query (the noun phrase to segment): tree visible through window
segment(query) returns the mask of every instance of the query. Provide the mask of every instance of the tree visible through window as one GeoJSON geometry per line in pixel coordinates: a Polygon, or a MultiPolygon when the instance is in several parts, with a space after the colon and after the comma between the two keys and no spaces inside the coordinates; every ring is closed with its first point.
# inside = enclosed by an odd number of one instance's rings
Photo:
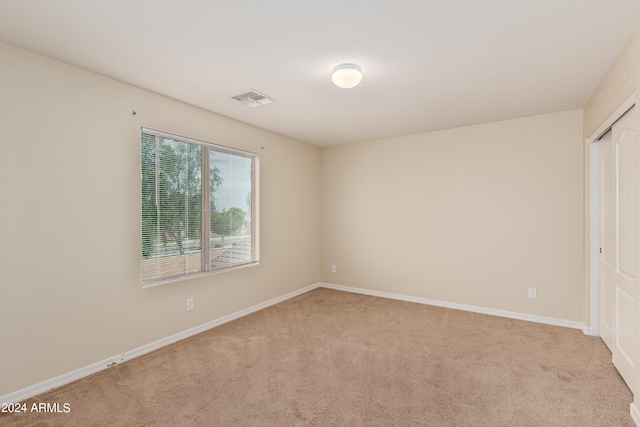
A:
{"type": "Polygon", "coordinates": [[[142,280],[144,284],[257,262],[254,234],[253,192],[256,154],[208,144],[143,128],[141,138],[142,208],[142,280]]]}

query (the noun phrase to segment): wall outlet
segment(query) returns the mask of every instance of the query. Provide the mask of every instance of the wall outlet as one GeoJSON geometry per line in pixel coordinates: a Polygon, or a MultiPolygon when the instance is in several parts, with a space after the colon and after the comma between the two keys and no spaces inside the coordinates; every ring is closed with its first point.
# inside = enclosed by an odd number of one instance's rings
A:
{"type": "Polygon", "coordinates": [[[194,302],[193,298],[187,298],[186,301],[186,311],[192,311],[194,308],[194,302]]]}
{"type": "Polygon", "coordinates": [[[528,298],[531,299],[537,299],[538,297],[537,288],[528,288],[528,298]]]}
{"type": "Polygon", "coordinates": [[[336,265],[331,265],[331,271],[332,273],[336,273],[337,271],[336,265]]]}

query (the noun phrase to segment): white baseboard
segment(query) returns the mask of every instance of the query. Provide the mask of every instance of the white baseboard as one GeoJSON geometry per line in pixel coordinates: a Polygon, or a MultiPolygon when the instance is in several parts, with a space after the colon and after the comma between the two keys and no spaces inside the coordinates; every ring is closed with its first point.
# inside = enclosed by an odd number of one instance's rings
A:
{"type": "Polygon", "coordinates": [[[635,424],[635,425],[640,427],[640,411],[636,405],[633,401],[630,405],[630,413],[631,417],[635,424]]]}
{"type": "Polygon", "coordinates": [[[561,319],[527,314],[507,311],[469,305],[429,299],[366,289],[323,283],[319,283],[320,287],[368,295],[417,303],[472,312],[508,318],[571,328],[583,330],[584,326],[581,322],[570,321],[561,319]]]}
{"type": "Polygon", "coordinates": [[[7,395],[0,397],[0,405],[6,403],[16,403],[90,375],[161,348],[168,345],[216,327],[294,297],[318,288],[321,284],[317,283],[298,290],[212,321],[135,349],[76,370],[7,395]]]}
{"type": "MultiPolygon", "coordinates": [[[[528,321],[585,330],[590,329],[584,327],[582,323],[546,317],[506,311],[429,299],[398,294],[332,284],[319,282],[301,289],[198,326],[121,354],[45,381],[10,394],[0,397],[0,404],[7,403],[16,403],[90,375],[184,339],[289,299],[305,293],[320,287],[337,290],[417,303],[448,308],[528,321]]],[[[640,420],[640,414],[634,404],[631,405],[631,413],[634,420],[640,420]]],[[[640,422],[635,423],[640,427],[640,422]]]]}

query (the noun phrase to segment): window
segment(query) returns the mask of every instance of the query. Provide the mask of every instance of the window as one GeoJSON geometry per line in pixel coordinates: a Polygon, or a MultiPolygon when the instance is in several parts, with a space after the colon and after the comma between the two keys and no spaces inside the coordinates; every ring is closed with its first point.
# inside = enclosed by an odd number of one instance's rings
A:
{"type": "Polygon", "coordinates": [[[210,144],[147,129],[141,129],[141,148],[142,244],[142,285],[250,264],[257,262],[257,248],[255,210],[256,154],[210,144]]]}

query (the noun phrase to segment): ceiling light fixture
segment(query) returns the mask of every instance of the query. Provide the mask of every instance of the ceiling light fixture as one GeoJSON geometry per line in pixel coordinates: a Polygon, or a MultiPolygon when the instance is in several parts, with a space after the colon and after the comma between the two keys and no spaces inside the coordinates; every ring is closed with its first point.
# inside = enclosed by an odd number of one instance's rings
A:
{"type": "Polygon", "coordinates": [[[355,64],[341,64],[334,68],[332,76],[332,80],[335,85],[341,88],[345,89],[349,89],[354,87],[358,85],[361,81],[363,77],[359,66],[355,64]]]}

